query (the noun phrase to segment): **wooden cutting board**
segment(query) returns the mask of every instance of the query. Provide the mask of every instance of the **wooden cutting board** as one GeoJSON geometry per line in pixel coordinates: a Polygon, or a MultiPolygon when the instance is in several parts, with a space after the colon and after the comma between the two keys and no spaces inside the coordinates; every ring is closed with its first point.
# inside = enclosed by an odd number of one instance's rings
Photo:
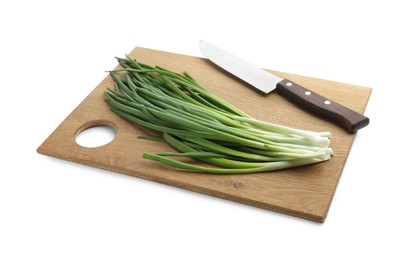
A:
{"type": "MultiPolygon", "coordinates": [[[[162,66],[168,69],[179,72],[188,71],[208,90],[229,102],[255,118],[292,127],[318,131],[328,131],[332,132],[331,145],[335,154],[328,162],[273,172],[239,175],[215,175],[190,172],[173,169],[153,161],[141,158],[143,152],[160,152],[173,150],[167,144],[136,138],[142,135],[149,135],[149,130],[131,124],[109,110],[109,106],[105,103],[103,92],[105,88],[113,86],[112,79],[108,76],[90,93],[41,145],[37,151],[42,154],[170,185],[238,202],[319,222],[324,222],[355,136],[333,124],[323,120],[293,105],[275,93],[264,95],[254,90],[241,81],[215,66],[206,59],[161,51],[137,47],[129,55],[143,63],[162,66]],[[118,130],[115,139],[104,146],[93,148],[82,147],[76,143],[75,137],[84,130],[95,125],[109,125],[118,130]]],[[[287,78],[360,113],[364,112],[371,93],[370,88],[279,72],[270,71],[281,77],[287,78]]]]}

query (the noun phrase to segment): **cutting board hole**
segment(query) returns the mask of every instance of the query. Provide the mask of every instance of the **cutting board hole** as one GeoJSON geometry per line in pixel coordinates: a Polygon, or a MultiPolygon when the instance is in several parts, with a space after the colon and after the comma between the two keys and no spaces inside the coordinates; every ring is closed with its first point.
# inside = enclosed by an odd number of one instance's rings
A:
{"type": "Polygon", "coordinates": [[[117,132],[116,128],[110,125],[99,123],[101,124],[91,125],[91,123],[81,128],[78,132],[75,138],[77,144],[84,147],[93,148],[103,146],[111,142],[116,136],[117,132]]]}

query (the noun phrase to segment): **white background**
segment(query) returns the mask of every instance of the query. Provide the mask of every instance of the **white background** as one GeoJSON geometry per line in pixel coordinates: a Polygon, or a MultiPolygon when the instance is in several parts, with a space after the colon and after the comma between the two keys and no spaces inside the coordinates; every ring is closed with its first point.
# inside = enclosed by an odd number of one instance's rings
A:
{"type": "Polygon", "coordinates": [[[414,1],[215,1],[139,1],[14,1],[1,1],[0,8],[1,133],[0,152],[0,259],[278,259],[415,259],[416,205],[415,134],[416,18],[414,1]],[[365,114],[371,118],[370,126],[359,131],[343,173],[326,222],[319,224],[143,180],[51,158],[36,153],[36,149],[58,125],[105,76],[105,71],[116,67],[114,56],[122,56],[138,46],[197,56],[202,56],[197,45],[201,38],[214,43],[262,67],[370,87],[373,92],[365,114]]]}

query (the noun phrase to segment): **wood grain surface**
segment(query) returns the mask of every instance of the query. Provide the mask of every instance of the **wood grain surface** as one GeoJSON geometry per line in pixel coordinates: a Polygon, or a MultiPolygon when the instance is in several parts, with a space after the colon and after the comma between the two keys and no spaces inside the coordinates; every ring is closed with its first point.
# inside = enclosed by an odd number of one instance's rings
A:
{"type": "MultiPolygon", "coordinates": [[[[144,63],[151,65],[159,65],[171,70],[179,72],[186,71],[190,73],[208,90],[229,102],[255,118],[292,127],[316,131],[328,131],[332,132],[331,145],[335,154],[328,162],[273,172],[239,175],[215,175],[190,172],[173,169],[153,161],[141,158],[143,152],[154,152],[173,151],[168,145],[148,140],[138,139],[136,136],[154,134],[154,132],[132,124],[111,112],[104,100],[103,90],[114,85],[109,75],[92,91],[40,146],[37,151],[42,154],[70,161],[121,173],[202,193],[318,222],[324,222],[344,166],[356,134],[351,134],[336,125],[321,119],[297,107],[275,93],[265,95],[248,86],[243,82],[217,67],[206,59],[161,51],[137,47],[129,55],[144,63]],[[111,125],[117,130],[116,138],[104,146],[93,148],[82,147],[76,143],[75,138],[83,130],[95,125],[111,125]]],[[[370,88],[279,72],[270,71],[281,77],[287,78],[360,113],[364,112],[371,93],[370,88]]]]}

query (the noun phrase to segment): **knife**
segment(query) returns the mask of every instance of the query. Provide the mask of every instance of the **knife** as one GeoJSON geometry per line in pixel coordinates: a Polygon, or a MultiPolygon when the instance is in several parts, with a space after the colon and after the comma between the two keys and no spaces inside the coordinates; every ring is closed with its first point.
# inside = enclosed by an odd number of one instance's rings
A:
{"type": "Polygon", "coordinates": [[[275,75],[257,67],[201,39],[199,46],[202,53],[210,60],[217,65],[251,85],[257,89],[267,94],[274,90],[297,105],[301,106],[314,113],[341,126],[351,133],[353,133],[369,124],[369,118],[318,94],[287,79],[281,78],[275,75]]]}

